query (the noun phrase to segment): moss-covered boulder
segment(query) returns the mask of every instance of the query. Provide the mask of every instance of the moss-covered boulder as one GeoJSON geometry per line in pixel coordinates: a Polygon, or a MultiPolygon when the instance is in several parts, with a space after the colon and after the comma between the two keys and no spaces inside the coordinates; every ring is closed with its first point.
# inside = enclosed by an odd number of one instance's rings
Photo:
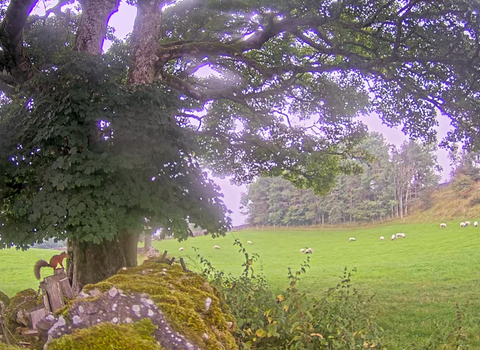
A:
{"type": "MultiPolygon", "coordinates": [[[[18,293],[10,299],[9,304],[6,308],[5,317],[6,325],[8,329],[9,341],[12,343],[23,342],[31,344],[31,348],[41,348],[41,342],[38,336],[31,334],[26,334],[22,331],[28,330],[31,326],[30,313],[38,308],[43,306],[42,299],[40,295],[32,289],[27,289],[18,293]]],[[[2,338],[2,342],[6,342],[6,340],[2,338]]]]}
{"type": "Polygon", "coordinates": [[[75,330],[71,335],[67,335],[54,341],[49,345],[48,349],[77,350],[89,349],[90,350],[102,350],[106,349],[125,350],[163,350],[164,348],[160,346],[153,336],[156,328],[148,317],[142,320],[128,325],[124,324],[102,323],[88,328],[75,330]]]}
{"type": "MultiPolygon", "coordinates": [[[[7,306],[9,305],[10,301],[9,297],[4,293],[0,291],[0,327],[1,327],[5,317],[6,313],[7,306]]],[[[2,333],[4,332],[0,332],[0,346],[2,345],[1,343],[5,341],[7,340],[3,338],[6,336],[2,333]]]]}
{"type": "Polygon", "coordinates": [[[95,285],[87,285],[78,297],[58,313],[58,319],[48,332],[48,349],[87,349],[120,348],[108,339],[116,339],[119,334],[128,335],[129,345],[125,348],[144,349],[161,349],[174,350],[178,349],[233,350],[238,348],[231,333],[235,326],[234,319],[219,298],[218,294],[205,279],[194,273],[184,271],[181,266],[176,264],[170,265],[157,260],[148,259],[141,266],[121,270],[118,274],[95,285]],[[93,347],[91,341],[96,338],[103,343],[103,347],[93,347]],[[147,319],[148,327],[144,326],[147,319]]]}
{"type": "Polygon", "coordinates": [[[1,291],[0,292],[0,302],[2,302],[5,307],[9,305],[10,301],[10,299],[6,294],[1,291]]]}
{"type": "Polygon", "coordinates": [[[37,293],[31,288],[22,291],[18,293],[13,297],[11,299],[6,311],[6,320],[7,326],[10,330],[14,332],[17,327],[26,327],[30,326],[30,321],[28,317],[28,314],[42,304],[41,299],[37,293]]]}
{"type": "Polygon", "coordinates": [[[8,345],[1,342],[0,343],[0,350],[23,350],[26,349],[19,346],[9,345],[8,345]]]}

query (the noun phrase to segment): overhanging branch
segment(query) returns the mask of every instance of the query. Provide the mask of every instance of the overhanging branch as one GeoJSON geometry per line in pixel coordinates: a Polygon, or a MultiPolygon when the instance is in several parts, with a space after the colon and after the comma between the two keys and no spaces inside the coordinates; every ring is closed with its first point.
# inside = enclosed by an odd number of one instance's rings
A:
{"type": "Polygon", "coordinates": [[[9,75],[8,80],[15,84],[23,83],[31,77],[33,73],[32,66],[25,52],[22,33],[28,17],[38,0],[12,0],[6,12],[5,17],[0,26],[0,42],[3,52],[3,60],[0,61],[0,69],[5,73],[9,75]]]}

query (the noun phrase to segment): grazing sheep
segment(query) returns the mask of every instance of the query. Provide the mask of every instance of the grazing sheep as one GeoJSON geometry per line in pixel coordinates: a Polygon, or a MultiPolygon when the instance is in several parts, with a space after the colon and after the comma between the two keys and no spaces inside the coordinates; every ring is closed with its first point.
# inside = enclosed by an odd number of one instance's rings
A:
{"type": "Polygon", "coordinates": [[[384,236],[380,236],[380,240],[383,241],[384,240],[384,236]]]}
{"type": "Polygon", "coordinates": [[[395,240],[396,239],[396,235],[394,233],[391,237],[391,241],[395,240]]]}
{"type": "Polygon", "coordinates": [[[309,248],[305,250],[305,254],[312,254],[313,253],[313,249],[311,248],[309,248]]]}
{"type": "Polygon", "coordinates": [[[474,223],[474,227],[478,227],[478,221],[475,221],[474,223]]]}
{"type": "Polygon", "coordinates": [[[396,236],[396,238],[405,238],[405,234],[403,233],[397,233],[396,236]]]}
{"type": "Polygon", "coordinates": [[[465,226],[467,226],[471,225],[470,221],[465,221],[465,226]]]}
{"type": "Polygon", "coordinates": [[[460,227],[466,227],[466,226],[465,222],[461,222],[460,225],[460,227]]]}
{"type": "Polygon", "coordinates": [[[251,241],[247,241],[247,244],[252,244],[252,242],[251,241]]]}
{"type": "Polygon", "coordinates": [[[305,253],[305,249],[301,248],[303,249],[300,249],[301,254],[302,253],[305,253]]]}
{"type": "Polygon", "coordinates": [[[215,244],[214,249],[220,249],[220,247],[216,245],[215,244]]]}
{"type": "Polygon", "coordinates": [[[184,249],[184,247],[180,247],[179,250],[179,251],[183,251],[184,249]]]}
{"type": "Polygon", "coordinates": [[[349,242],[356,241],[356,239],[352,237],[349,239],[349,242]]]}
{"type": "Polygon", "coordinates": [[[440,228],[446,228],[447,226],[445,223],[441,223],[440,226],[440,228]]]}

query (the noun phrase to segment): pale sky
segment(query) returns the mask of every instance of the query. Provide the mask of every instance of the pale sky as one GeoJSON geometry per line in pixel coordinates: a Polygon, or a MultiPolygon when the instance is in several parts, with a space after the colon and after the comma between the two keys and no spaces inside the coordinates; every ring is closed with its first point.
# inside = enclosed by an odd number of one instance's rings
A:
{"type": "MultiPolygon", "coordinates": [[[[228,179],[215,179],[216,183],[220,186],[224,195],[224,202],[229,210],[233,212],[231,216],[234,225],[239,225],[243,224],[245,219],[240,212],[240,203],[241,193],[246,191],[246,186],[233,186],[228,179]]],[[[122,1],[118,12],[113,15],[110,20],[109,25],[115,28],[115,34],[119,39],[124,39],[126,35],[132,31],[134,21],[136,13],[136,8],[127,4],[122,1]]],[[[374,131],[382,133],[388,142],[399,146],[406,138],[402,131],[398,129],[392,129],[383,124],[376,115],[371,115],[361,119],[368,127],[370,131],[374,131]]],[[[450,174],[450,167],[447,150],[438,150],[437,155],[438,162],[442,167],[442,182],[448,181],[450,174]]],[[[440,141],[446,134],[450,128],[449,119],[441,115],[438,119],[440,124],[437,129],[438,135],[440,141]]],[[[107,41],[104,46],[105,50],[109,45],[107,41]]]]}

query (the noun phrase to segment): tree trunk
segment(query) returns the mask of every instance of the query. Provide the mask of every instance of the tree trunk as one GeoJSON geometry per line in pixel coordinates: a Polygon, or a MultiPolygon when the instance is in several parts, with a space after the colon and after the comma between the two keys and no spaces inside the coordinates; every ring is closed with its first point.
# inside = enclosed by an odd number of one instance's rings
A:
{"type": "Polygon", "coordinates": [[[78,31],[75,43],[75,49],[76,51],[89,53],[93,55],[97,55],[101,54],[104,40],[107,29],[108,22],[112,14],[118,11],[120,0],[84,0],[80,1],[82,6],[82,14],[78,31]]]}
{"type": "Polygon", "coordinates": [[[121,235],[112,241],[103,241],[99,244],[88,242],[83,242],[77,239],[69,239],[67,243],[68,257],[67,261],[68,265],[67,272],[73,289],[75,293],[80,292],[84,285],[99,282],[115,274],[123,267],[133,267],[137,265],[137,256],[136,252],[138,239],[138,235],[121,235]]]}
{"type": "Polygon", "coordinates": [[[129,85],[148,84],[152,82],[155,76],[155,63],[158,59],[157,53],[159,46],[159,41],[161,38],[161,12],[160,7],[164,0],[137,0],[137,14],[134,25],[134,29],[132,33],[132,42],[131,46],[133,55],[133,64],[129,72],[127,83],[129,85]]]}
{"type": "Polygon", "coordinates": [[[400,189],[399,204],[400,218],[403,218],[403,194],[401,190],[400,189]]]}
{"type": "Polygon", "coordinates": [[[144,247],[145,251],[148,251],[152,246],[152,239],[151,234],[145,234],[145,237],[144,235],[145,242],[144,247]]]}
{"type": "MultiPolygon", "coordinates": [[[[137,266],[137,252],[138,234],[129,234],[121,231],[118,236],[112,241],[103,240],[101,243],[85,242],[75,239],[68,240],[68,268],[67,275],[71,282],[74,292],[78,293],[84,285],[98,282],[116,274],[119,268],[137,266]]],[[[154,77],[156,57],[160,36],[161,12],[160,8],[161,0],[137,0],[137,15],[131,39],[133,64],[129,72],[128,85],[147,84],[152,82],[154,77]]],[[[77,51],[89,53],[93,55],[101,54],[101,50],[107,27],[108,20],[112,14],[118,10],[119,0],[82,0],[82,16],[76,38],[75,47],[77,51]]]]}

